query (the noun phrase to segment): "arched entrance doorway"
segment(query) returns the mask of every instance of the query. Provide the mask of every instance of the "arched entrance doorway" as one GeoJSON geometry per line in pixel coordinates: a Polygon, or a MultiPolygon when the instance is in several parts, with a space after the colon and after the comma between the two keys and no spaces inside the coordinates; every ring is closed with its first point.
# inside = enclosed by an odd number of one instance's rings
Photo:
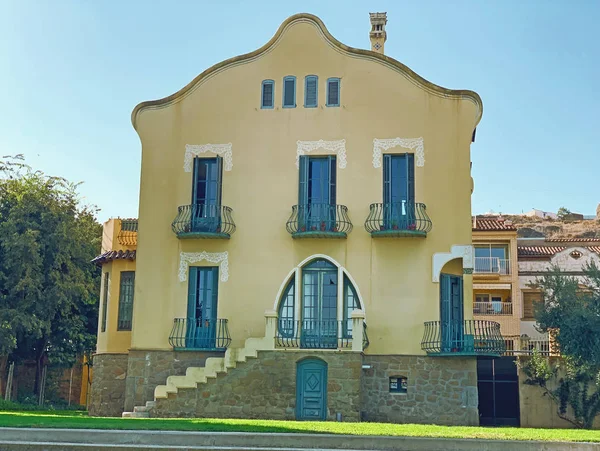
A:
{"type": "Polygon", "coordinates": [[[292,274],[281,294],[277,308],[278,316],[278,326],[277,335],[278,345],[285,347],[298,347],[310,349],[334,349],[348,346],[352,337],[352,310],[363,309],[355,286],[342,268],[325,258],[316,258],[297,268],[292,274]]]}

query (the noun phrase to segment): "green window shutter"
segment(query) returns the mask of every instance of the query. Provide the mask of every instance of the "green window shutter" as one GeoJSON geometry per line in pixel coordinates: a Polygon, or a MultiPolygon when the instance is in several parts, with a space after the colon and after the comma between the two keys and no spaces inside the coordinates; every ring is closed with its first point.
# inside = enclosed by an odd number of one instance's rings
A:
{"type": "Polygon", "coordinates": [[[318,77],[311,75],[305,78],[305,101],[304,106],[307,108],[314,108],[318,106],[318,77]]]}
{"type": "Polygon", "coordinates": [[[296,76],[285,76],[283,82],[283,108],[296,108],[296,76]]]}
{"type": "Polygon", "coordinates": [[[101,332],[106,332],[107,318],[108,297],[109,287],[109,272],[104,273],[102,292],[102,311],[101,328],[101,332]]]}
{"type": "MultiPolygon", "coordinates": [[[[336,204],[336,156],[328,156],[329,164],[329,204],[332,205],[336,204]]],[[[332,211],[335,213],[335,210],[332,211]]]]}
{"type": "Polygon", "coordinates": [[[221,205],[222,193],[222,184],[223,162],[223,158],[217,155],[216,159],[216,163],[217,167],[216,170],[217,178],[216,182],[217,186],[216,199],[216,205],[219,206],[221,205]]]}
{"type": "Polygon", "coordinates": [[[265,80],[262,82],[261,93],[261,109],[270,109],[274,108],[274,80],[265,80]]]}
{"type": "Polygon", "coordinates": [[[188,319],[196,319],[197,299],[198,271],[198,267],[189,267],[188,286],[188,319]]]}
{"type": "Polygon", "coordinates": [[[299,202],[298,200],[299,205],[303,205],[307,204],[308,200],[308,175],[309,171],[308,169],[309,161],[309,157],[305,156],[300,156],[299,159],[299,202]]]}
{"type": "Polygon", "coordinates": [[[120,284],[119,305],[117,329],[124,331],[131,330],[132,326],[132,316],[134,295],[135,271],[123,271],[120,275],[120,284]]]}
{"type": "Polygon", "coordinates": [[[407,172],[407,201],[409,205],[414,204],[415,198],[414,192],[415,190],[414,159],[414,154],[408,152],[406,155],[407,162],[406,160],[407,172]]]}
{"type": "Polygon", "coordinates": [[[326,107],[340,107],[340,78],[329,78],[327,81],[327,92],[326,107]]]}

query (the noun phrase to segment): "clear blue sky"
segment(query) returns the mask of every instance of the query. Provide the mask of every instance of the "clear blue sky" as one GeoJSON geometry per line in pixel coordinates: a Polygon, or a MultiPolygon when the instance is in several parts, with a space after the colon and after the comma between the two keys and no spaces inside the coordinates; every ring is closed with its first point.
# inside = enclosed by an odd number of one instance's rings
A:
{"type": "Polygon", "coordinates": [[[555,212],[561,205],[585,214],[593,213],[600,199],[600,1],[589,0],[373,1],[188,1],[0,0],[0,155],[23,153],[34,168],[84,183],[80,190],[86,201],[101,207],[100,221],[112,216],[136,216],[139,191],[140,142],[130,123],[130,113],[138,102],[164,97],[180,89],[203,70],[224,59],[256,49],[269,40],[283,20],[294,13],[309,12],[318,15],[336,38],[352,47],[368,48],[369,11],[388,11],[386,53],[404,63],[430,81],[448,88],[477,90],[484,102],[484,113],[472,151],[474,184],[473,213],[482,213],[492,209],[506,213],[526,211],[534,207],[555,212]]]}

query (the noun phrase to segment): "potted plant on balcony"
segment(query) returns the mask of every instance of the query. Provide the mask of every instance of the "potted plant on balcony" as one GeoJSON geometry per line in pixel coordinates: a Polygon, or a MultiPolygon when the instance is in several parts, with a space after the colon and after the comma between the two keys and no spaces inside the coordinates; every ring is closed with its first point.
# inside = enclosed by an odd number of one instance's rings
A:
{"type": "Polygon", "coordinates": [[[399,228],[397,220],[393,220],[395,221],[392,221],[392,229],[394,230],[398,230],[399,228]]]}
{"type": "Polygon", "coordinates": [[[320,226],[320,230],[322,231],[326,231],[326,223],[323,221],[322,221],[320,226]]]}
{"type": "Polygon", "coordinates": [[[416,224],[413,223],[408,225],[408,230],[414,230],[412,231],[416,230],[416,224]]]}

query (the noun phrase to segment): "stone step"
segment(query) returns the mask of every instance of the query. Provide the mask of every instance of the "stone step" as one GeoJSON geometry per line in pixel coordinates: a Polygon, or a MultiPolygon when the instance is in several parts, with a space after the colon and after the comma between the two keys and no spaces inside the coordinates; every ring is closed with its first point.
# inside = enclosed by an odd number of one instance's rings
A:
{"type": "Polygon", "coordinates": [[[122,414],[122,418],[149,418],[149,412],[139,412],[133,411],[135,412],[123,412],[122,414]]]}
{"type": "Polygon", "coordinates": [[[144,412],[149,412],[151,408],[152,407],[145,406],[146,405],[142,406],[134,406],[134,408],[133,412],[139,413],[144,412]]]}
{"type": "Polygon", "coordinates": [[[146,407],[150,408],[154,408],[156,405],[156,401],[147,401],[146,403],[146,407]]]}

